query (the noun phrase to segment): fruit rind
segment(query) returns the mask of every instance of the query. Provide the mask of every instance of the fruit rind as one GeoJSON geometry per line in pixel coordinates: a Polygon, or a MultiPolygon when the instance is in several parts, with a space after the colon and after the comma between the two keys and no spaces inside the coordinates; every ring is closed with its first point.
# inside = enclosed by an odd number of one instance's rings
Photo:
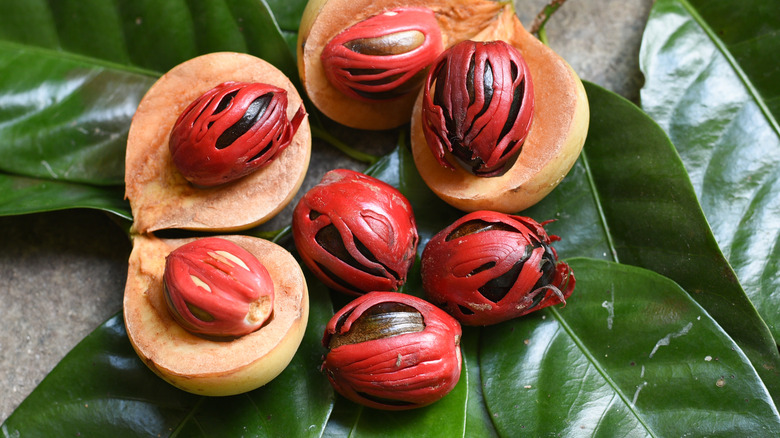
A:
{"type": "Polygon", "coordinates": [[[264,385],[280,374],[288,365],[301,343],[307,324],[309,308],[307,285],[301,269],[292,255],[280,246],[265,240],[247,236],[221,236],[240,245],[255,255],[267,268],[273,280],[276,293],[273,316],[265,325],[255,332],[230,341],[207,340],[190,333],[180,326],[169,313],[163,293],[163,277],[165,257],[171,250],[193,239],[163,239],[142,235],[134,237],[123,304],[126,329],[133,348],[146,365],[159,376],[173,385],[191,393],[214,396],[239,394],[264,385]]]}
{"type": "Polygon", "coordinates": [[[291,119],[302,104],[302,99],[289,79],[280,71],[265,61],[250,55],[230,52],[217,52],[197,57],[178,65],[162,76],[148,91],[138,106],[129,130],[125,167],[126,198],[130,201],[134,219],[134,232],[147,233],[165,229],[232,231],[247,229],[265,222],[282,210],[292,199],[300,187],[307,171],[311,153],[311,134],[307,118],[302,122],[290,145],[270,164],[245,177],[230,183],[211,188],[195,187],[184,178],[173,163],[168,149],[169,135],[180,113],[195,99],[208,90],[225,81],[260,82],[277,86],[286,90],[288,95],[287,117],[291,119]]]}

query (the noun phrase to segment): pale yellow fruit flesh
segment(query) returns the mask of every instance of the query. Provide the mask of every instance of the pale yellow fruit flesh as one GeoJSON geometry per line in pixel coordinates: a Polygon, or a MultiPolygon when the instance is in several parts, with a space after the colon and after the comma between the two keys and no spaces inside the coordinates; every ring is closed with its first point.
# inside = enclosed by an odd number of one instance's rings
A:
{"type": "Polygon", "coordinates": [[[165,240],[149,236],[138,235],[134,237],[123,304],[126,329],[133,348],[146,365],[159,376],[174,386],[192,393],[211,396],[222,396],[243,393],[264,385],[279,375],[288,365],[301,343],[306,327],[309,313],[308,290],[302,271],[293,256],[283,248],[269,241],[247,236],[220,236],[235,242],[256,256],[267,268],[274,284],[275,295],[273,312],[268,321],[257,331],[230,341],[208,340],[185,331],[171,316],[165,302],[162,281],[166,256],[174,249],[194,239],[165,240]]]}
{"type": "Polygon", "coordinates": [[[160,78],[148,91],[138,106],[129,130],[125,166],[126,197],[130,203],[134,219],[134,231],[140,233],[176,228],[193,230],[232,231],[253,227],[268,220],[284,208],[299,190],[307,171],[311,153],[311,135],[307,117],[300,125],[290,145],[270,164],[238,180],[212,188],[195,187],[184,178],[172,162],[168,147],[170,131],[181,112],[195,99],[205,92],[225,81],[257,82],[274,85],[287,91],[288,102],[287,113],[290,120],[303,102],[296,89],[285,75],[266,61],[249,55],[229,52],[218,52],[196,57],[175,67],[160,78]]]}
{"type": "Polygon", "coordinates": [[[477,177],[457,164],[454,171],[440,165],[427,145],[421,126],[421,91],[412,116],[411,139],[414,161],[421,176],[431,190],[447,203],[463,211],[492,210],[508,213],[519,212],[537,203],[552,191],[568,173],[578,158],[586,139],[589,122],[589,105],[583,84],[571,67],[557,54],[524,29],[511,7],[506,7],[498,21],[473,39],[483,41],[503,39],[519,49],[529,67],[533,81],[535,104],[532,126],[519,157],[512,167],[503,175],[489,178],[477,177]]]}

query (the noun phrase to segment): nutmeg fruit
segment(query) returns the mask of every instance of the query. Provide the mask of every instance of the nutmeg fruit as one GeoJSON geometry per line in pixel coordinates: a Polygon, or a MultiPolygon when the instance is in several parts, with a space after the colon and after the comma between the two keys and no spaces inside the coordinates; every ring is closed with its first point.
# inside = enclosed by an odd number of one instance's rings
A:
{"type": "MultiPolygon", "coordinates": [[[[427,186],[445,202],[463,211],[492,210],[508,213],[516,213],[540,201],[560,183],[577,160],[584,144],[589,124],[589,106],[584,87],[578,76],[564,60],[527,31],[517,17],[511,5],[506,5],[498,20],[471,40],[478,41],[504,41],[518,49],[527,64],[533,84],[534,102],[531,126],[515,161],[498,175],[489,177],[476,175],[461,166],[444,167],[429,145],[423,128],[423,91],[419,95],[411,120],[411,146],[416,167],[427,186]]],[[[444,156],[449,161],[455,161],[454,157],[444,156]]]]}
{"type": "Polygon", "coordinates": [[[566,302],[573,292],[576,283],[574,275],[568,264],[559,260],[553,242],[559,240],[558,236],[548,234],[544,228],[545,222],[540,224],[531,218],[492,211],[475,211],[465,215],[432,237],[424,249],[421,259],[421,276],[426,298],[449,313],[465,325],[491,325],[524,315],[546,307],[566,302]]]}
{"type": "Polygon", "coordinates": [[[257,330],[266,322],[273,312],[274,290],[273,282],[267,269],[255,256],[239,245],[229,240],[217,237],[206,237],[194,240],[175,249],[167,255],[163,280],[165,299],[171,314],[182,327],[194,334],[213,339],[225,339],[243,336],[257,330]]]}
{"type": "Polygon", "coordinates": [[[171,384],[191,393],[213,396],[231,395],[246,392],[268,383],[285,369],[300,345],[307,324],[309,308],[307,285],[300,266],[289,252],[274,243],[254,237],[234,235],[218,236],[241,247],[258,259],[267,270],[273,284],[274,296],[272,315],[256,330],[242,336],[225,339],[207,339],[189,331],[179,324],[168,308],[164,290],[164,277],[166,258],[172,251],[197,239],[162,239],[149,235],[134,236],[123,303],[124,319],[129,339],[137,354],[152,371],[171,384]]]}
{"type": "Polygon", "coordinates": [[[321,367],[335,390],[350,400],[374,408],[389,410],[405,410],[422,407],[440,400],[454,388],[460,378],[462,358],[460,348],[461,326],[454,318],[430,303],[414,296],[393,292],[370,292],[352,301],[336,313],[326,326],[322,344],[328,349],[321,367]]]}
{"type": "Polygon", "coordinates": [[[321,281],[329,287],[348,294],[357,295],[372,291],[393,291],[399,289],[406,281],[408,272],[413,263],[419,239],[411,205],[401,192],[389,184],[370,176],[347,169],[337,169],[327,172],[321,182],[312,188],[300,199],[293,212],[292,231],[296,247],[303,261],[321,281]]]}
{"type": "Polygon", "coordinates": [[[298,68],[301,81],[310,99],[321,112],[338,123],[354,128],[376,130],[388,129],[408,123],[421,82],[417,73],[425,63],[430,62],[437,56],[436,52],[475,35],[496,19],[501,9],[501,3],[488,0],[405,0],[400,2],[383,0],[309,0],[303,14],[298,35],[298,68]],[[344,83],[330,81],[334,74],[347,79],[344,83]],[[375,30],[371,29],[372,21],[383,21],[375,30]],[[382,88],[386,84],[396,82],[389,91],[382,88]],[[416,12],[406,14],[410,9],[416,12]]]}
{"type": "Polygon", "coordinates": [[[295,122],[299,124],[288,145],[264,166],[234,181],[212,187],[202,187],[189,182],[175,164],[169,149],[170,136],[178,118],[193,101],[218,85],[228,81],[267,84],[285,91],[287,103],[284,120],[294,120],[302,107],[303,102],[294,86],[284,74],[266,61],[250,55],[228,52],[219,52],[204,55],[188,60],[167,72],[149,89],[141,101],[133,118],[128,135],[125,168],[126,197],[130,203],[134,218],[133,231],[143,234],[165,229],[232,231],[250,228],[270,219],[290,202],[300,187],[307,171],[311,153],[311,135],[307,117],[295,122]]]}

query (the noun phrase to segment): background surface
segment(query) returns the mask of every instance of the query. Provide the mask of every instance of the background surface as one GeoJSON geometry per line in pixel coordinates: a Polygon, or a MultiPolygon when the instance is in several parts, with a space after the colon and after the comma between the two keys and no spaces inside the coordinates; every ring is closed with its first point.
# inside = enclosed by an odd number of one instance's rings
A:
{"type": "MultiPolygon", "coordinates": [[[[88,210],[70,210],[57,212],[0,218],[0,369],[0,422],[4,421],[66,353],[102,322],[120,310],[131,244],[121,229],[104,213],[88,210]]],[[[642,82],[638,61],[640,40],[653,0],[570,0],[559,9],[546,26],[550,46],[569,62],[584,80],[594,82],[637,103],[642,82]]],[[[326,171],[340,166],[363,171],[365,164],[350,160],[323,143],[314,142],[310,169],[298,197],[319,181],[326,171]]],[[[339,135],[347,143],[374,154],[388,152],[395,144],[394,133],[368,133],[344,129],[339,135]]],[[[516,9],[523,23],[528,27],[547,0],[516,0],[516,9]]],[[[266,227],[273,230],[289,223],[291,205],[266,227]]]]}

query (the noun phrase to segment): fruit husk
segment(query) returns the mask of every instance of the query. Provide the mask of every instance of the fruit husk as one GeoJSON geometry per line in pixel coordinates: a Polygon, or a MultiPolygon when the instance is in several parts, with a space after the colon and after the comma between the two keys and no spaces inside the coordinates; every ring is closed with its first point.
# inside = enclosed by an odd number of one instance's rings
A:
{"type": "Polygon", "coordinates": [[[390,9],[402,7],[426,7],[433,11],[440,25],[444,44],[448,47],[473,36],[496,20],[502,7],[500,3],[488,0],[406,0],[401,2],[368,0],[310,0],[304,11],[299,30],[297,59],[300,78],[309,97],[322,113],[338,123],[357,129],[376,130],[390,129],[408,123],[417,94],[413,92],[395,99],[367,102],[349,98],[332,86],[326,77],[320,59],[323,48],[334,36],[356,23],[390,9]]]}
{"type": "Polygon", "coordinates": [[[506,6],[498,20],[472,39],[480,41],[503,40],[511,44],[520,51],[528,65],[534,85],[535,101],[532,125],[521,152],[515,163],[503,175],[491,177],[478,177],[461,167],[449,153],[447,159],[456,166],[454,170],[443,167],[437,161],[427,144],[421,125],[422,91],[418,95],[411,121],[411,143],[415,164],[425,183],[445,202],[463,211],[492,210],[508,213],[516,213],[538,202],[553,190],[567,174],[579,156],[586,138],[589,124],[589,106],[584,87],[580,79],[566,61],[528,32],[517,17],[511,6],[506,6]]]}
{"type": "Polygon", "coordinates": [[[244,177],[230,183],[208,188],[194,186],[183,177],[172,161],[168,146],[170,132],[181,112],[195,99],[208,90],[225,81],[261,82],[277,86],[286,90],[288,95],[287,115],[290,120],[302,103],[302,99],[288,78],[271,64],[250,55],[228,52],[219,52],[196,57],[175,67],[160,78],[148,91],[140,103],[131,124],[128,136],[125,169],[126,198],[130,201],[134,219],[134,232],[147,233],[165,229],[232,231],[250,228],[266,221],[283,209],[292,199],[300,187],[307,171],[311,153],[311,135],[307,118],[302,122],[289,146],[271,163],[244,177]]]}
{"type": "Polygon", "coordinates": [[[280,374],[289,363],[300,345],[307,324],[309,308],[307,285],[301,269],[292,255],[280,246],[265,240],[247,236],[233,235],[219,236],[238,244],[254,255],[268,270],[273,280],[275,295],[273,312],[266,323],[256,331],[233,340],[209,340],[188,332],[177,323],[167,308],[163,288],[164,259],[172,250],[194,239],[162,239],[152,236],[140,235],[134,237],[123,304],[126,329],[133,348],[146,365],[159,376],[173,385],[191,393],[214,396],[239,394],[262,386],[280,374]]]}

